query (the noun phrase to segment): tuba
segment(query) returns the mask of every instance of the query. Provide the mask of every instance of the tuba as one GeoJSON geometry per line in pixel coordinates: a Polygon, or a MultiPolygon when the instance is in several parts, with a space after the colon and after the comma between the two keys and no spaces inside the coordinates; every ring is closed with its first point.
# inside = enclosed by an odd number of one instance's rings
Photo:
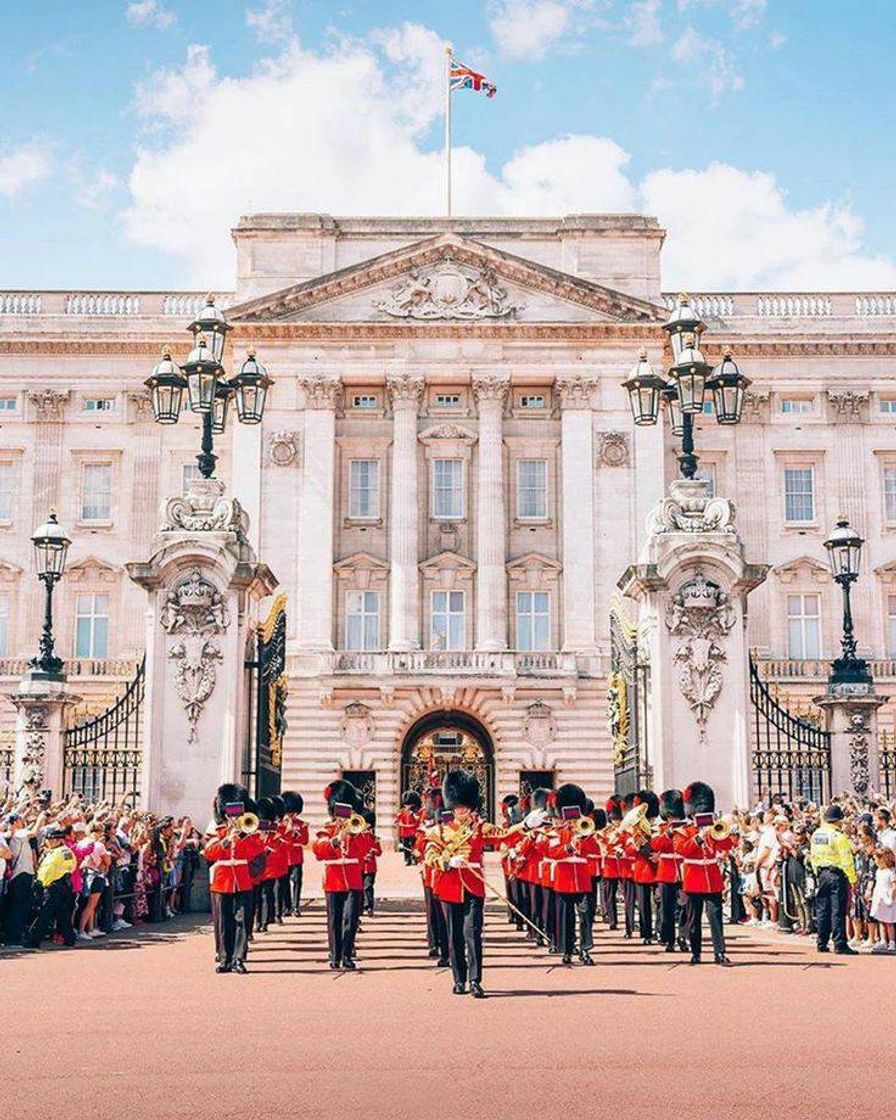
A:
{"type": "Polygon", "coordinates": [[[233,826],[236,831],[248,834],[256,832],[259,827],[259,817],[254,813],[247,811],[240,815],[235,821],[233,826]]]}
{"type": "Polygon", "coordinates": [[[573,837],[577,840],[583,840],[595,834],[596,826],[593,817],[582,815],[574,822],[573,829],[573,837]]]}
{"type": "Polygon", "coordinates": [[[732,834],[732,825],[727,821],[723,819],[719,819],[701,830],[701,837],[704,838],[708,837],[715,841],[720,841],[725,840],[732,834]]]}
{"type": "Polygon", "coordinates": [[[619,831],[629,833],[636,844],[644,844],[650,839],[653,829],[647,818],[648,808],[647,804],[638,804],[626,813],[619,825],[619,831]]]}

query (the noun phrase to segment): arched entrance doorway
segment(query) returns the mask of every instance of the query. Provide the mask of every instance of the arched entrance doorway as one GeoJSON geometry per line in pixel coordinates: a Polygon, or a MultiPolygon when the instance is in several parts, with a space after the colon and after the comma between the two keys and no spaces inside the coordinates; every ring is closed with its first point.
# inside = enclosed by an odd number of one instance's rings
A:
{"type": "Polygon", "coordinates": [[[491,737],[478,721],[462,712],[448,711],[437,711],[429,713],[416,722],[407,732],[402,746],[401,765],[401,793],[413,790],[421,793],[432,784],[440,786],[447,770],[461,768],[471,770],[479,780],[482,793],[482,814],[494,820],[494,753],[491,737]]]}

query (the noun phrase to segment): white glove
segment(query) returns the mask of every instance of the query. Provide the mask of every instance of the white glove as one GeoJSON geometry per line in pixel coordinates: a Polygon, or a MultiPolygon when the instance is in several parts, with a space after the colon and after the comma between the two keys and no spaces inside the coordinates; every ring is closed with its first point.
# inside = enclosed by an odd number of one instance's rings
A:
{"type": "Polygon", "coordinates": [[[464,857],[459,855],[453,855],[449,861],[449,867],[455,869],[463,867],[466,861],[464,857]]]}

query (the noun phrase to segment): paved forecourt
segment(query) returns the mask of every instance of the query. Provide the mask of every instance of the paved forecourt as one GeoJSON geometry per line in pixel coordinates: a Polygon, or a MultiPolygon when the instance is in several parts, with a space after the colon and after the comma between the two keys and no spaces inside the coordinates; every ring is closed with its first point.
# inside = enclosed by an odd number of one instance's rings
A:
{"type": "MultiPolygon", "coordinates": [[[[853,1100],[886,1100],[890,1076],[884,1053],[867,1039],[882,1039],[892,1018],[893,958],[817,956],[811,939],[729,929],[733,969],[687,966],[687,956],[646,948],[600,928],[596,945],[597,968],[563,967],[510,928],[498,903],[486,916],[485,1002],[452,995],[450,972],[436,970],[426,954],[422,913],[411,897],[395,897],[397,888],[359,935],[357,974],[333,974],[327,967],[323,902],[313,898],[302,916],[255,938],[247,976],[214,974],[213,942],[205,920],[187,918],[76,949],[0,955],[0,985],[8,1018],[0,1058],[5,1114],[24,1120],[123,1114],[130,1120],[181,1118],[227,1120],[260,1115],[398,1117],[498,1116],[570,1109],[597,1117],[657,1114],[667,1118],[840,1117],[853,1100]]],[[[382,883],[415,884],[417,872],[386,856],[382,883]]],[[[306,874],[316,886],[317,869],[312,861],[306,874]]]]}

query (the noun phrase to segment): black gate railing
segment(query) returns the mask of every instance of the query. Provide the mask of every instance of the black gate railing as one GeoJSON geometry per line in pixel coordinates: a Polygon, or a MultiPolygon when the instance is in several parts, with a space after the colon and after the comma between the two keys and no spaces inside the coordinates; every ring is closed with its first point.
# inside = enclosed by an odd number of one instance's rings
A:
{"type": "Polygon", "coordinates": [[[639,660],[637,635],[614,608],[610,614],[611,668],[608,684],[608,716],[612,741],[615,791],[626,795],[651,783],[647,738],[648,666],[639,660]]]}
{"type": "Polygon", "coordinates": [[[752,706],[753,730],[752,766],[756,792],[762,800],[781,793],[788,799],[801,797],[821,804],[830,797],[831,774],[831,734],[805,719],[796,717],[773,697],[767,684],[762,680],[755,661],[750,657],[750,694],[752,706]]]}
{"type": "Polygon", "coordinates": [[[286,674],[286,596],[281,594],[275,601],[267,620],[250,639],[245,664],[247,675],[247,730],[242,779],[254,798],[280,793],[281,785],[282,751],[286,728],[287,681],[286,674]]]}
{"type": "Polygon", "coordinates": [[[118,804],[126,800],[136,802],[139,798],[142,760],[143,704],[145,685],[145,657],[134,678],[127,686],[123,694],[109,709],[64,732],[63,781],[65,793],[80,792],[87,801],[107,800],[118,804]]]}
{"type": "Polygon", "coordinates": [[[880,790],[888,800],[896,796],[896,732],[883,730],[879,734],[878,740],[879,752],[880,778],[880,790]]]}
{"type": "Polygon", "coordinates": [[[543,788],[551,790],[555,788],[556,780],[555,770],[521,770],[519,774],[519,796],[521,800],[530,796],[533,791],[538,788],[543,788]]]}

